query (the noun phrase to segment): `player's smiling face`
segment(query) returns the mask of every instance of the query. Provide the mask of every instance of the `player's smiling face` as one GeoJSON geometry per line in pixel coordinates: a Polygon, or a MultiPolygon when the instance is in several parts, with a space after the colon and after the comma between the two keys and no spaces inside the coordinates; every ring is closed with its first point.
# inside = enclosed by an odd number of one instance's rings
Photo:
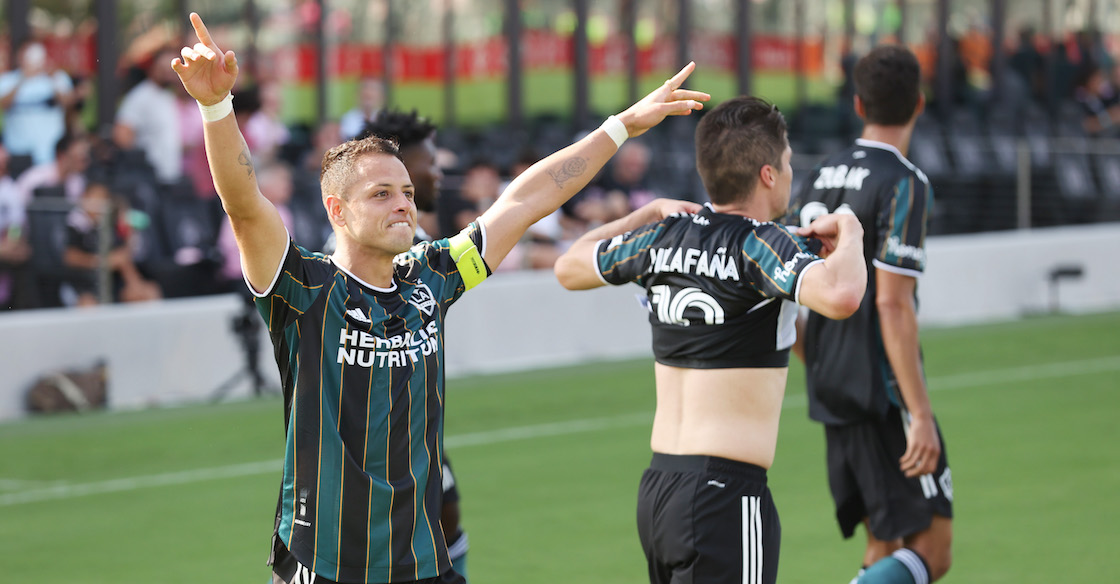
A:
{"type": "Polygon", "coordinates": [[[354,179],[339,209],[345,222],[344,228],[360,247],[393,255],[407,251],[412,245],[416,227],[417,212],[414,199],[414,187],[403,163],[395,157],[387,154],[371,154],[359,159],[354,168],[354,179]]]}

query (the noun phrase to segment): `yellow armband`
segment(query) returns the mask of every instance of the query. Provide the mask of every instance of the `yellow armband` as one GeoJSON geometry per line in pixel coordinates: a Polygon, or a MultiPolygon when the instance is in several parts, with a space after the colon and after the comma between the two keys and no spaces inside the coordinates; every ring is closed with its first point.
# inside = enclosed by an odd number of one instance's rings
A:
{"type": "Polygon", "coordinates": [[[460,233],[449,239],[451,254],[458,268],[467,290],[471,289],[483,281],[488,277],[487,268],[484,261],[475,244],[467,233],[460,233]]]}

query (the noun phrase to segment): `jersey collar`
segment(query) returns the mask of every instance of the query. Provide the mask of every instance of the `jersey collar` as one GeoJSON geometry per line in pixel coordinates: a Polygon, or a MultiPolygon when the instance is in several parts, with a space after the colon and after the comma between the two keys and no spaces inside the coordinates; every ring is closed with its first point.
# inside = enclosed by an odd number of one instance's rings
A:
{"type": "Polygon", "coordinates": [[[860,138],[855,140],[855,144],[864,147],[875,148],[885,150],[894,154],[897,158],[908,166],[913,166],[913,164],[894,146],[888,143],[860,138]]]}
{"type": "Polygon", "coordinates": [[[348,276],[363,286],[377,292],[386,293],[397,291],[397,286],[395,277],[391,287],[386,288],[375,286],[363,280],[355,275],[347,269],[336,262],[333,257],[328,256],[334,265],[348,276]]]}

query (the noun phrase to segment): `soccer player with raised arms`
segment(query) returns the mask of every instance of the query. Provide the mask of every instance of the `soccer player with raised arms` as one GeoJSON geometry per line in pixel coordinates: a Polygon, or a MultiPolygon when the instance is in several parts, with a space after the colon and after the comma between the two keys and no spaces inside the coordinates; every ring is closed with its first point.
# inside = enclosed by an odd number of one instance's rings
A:
{"type": "Polygon", "coordinates": [[[925,237],[934,196],[926,176],[905,158],[916,119],[923,109],[919,62],[904,46],[879,46],[858,61],[854,69],[855,109],[865,123],[861,136],[851,147],[827,157],[807,179],[791,205],[791,220],[811,227],[821,214],[844,209],[857,215],[864,227],[864,260],[869,274],[867,290],[857,313],[842,323],[809,313],[803,335],[810,417],[825,425],[829,482],[842,535],[850,538],[859,524],[865,524],[867,543],[858,582],[866,584],[927,584],[942,577],[949,570],[952,533],[952,480],[941,436],[927,393],[919,344],[916,311],[916,283],[925,266],[925,237]]]}
{"type": "Polygon", "coordinates": [[[708,95],[680,88],[695,66],[691,64],[650,94],[578,142],[546,158],[522,174],[480,218],[454,237],[413,245],[416,223],[415,189],[393,142],[374,137],[345,143],[325,153],[321,173],[323,202],[338,243],[330,257],[307,250],[291,240],[276,210],[258,191],[251,156],[232,112],[231,100],[238,73],[236,54],[218,48],[198,14],[190,14],[198,42],[171,63],[189,94],[199,102],[210,170],[236,236],[245,277],[272,338],[285,396],[285,456],[270,563],[275,583],[462,583],[452,566],[439,521],[442,492],[443,414],[443,329],[445,312],[465,291],[485,280],[532,223],[552,212],[589,182],[627,137],[639,135],[669,115],[684,115],[701,108],[708,95]]]}
{"type": "Polygon", "coordinates": [[[773,462],[798,302],[833,318],[845,318],[857,309],[866,284],[861,225],[852,214],[827,215],[803,230],[771,222],[784,214],[789,203],[792,174],[785,119],[775,107],[756,97],[737,97],[721,104],[702,118],[696,130],[697,168],[711,199],[709,206],[660,199],[580,237],[558,261],[555,270],[560,283],[571,290],[635,282],[645,289],[653,335],[657,403],[651,435],[652,460],[640,482],[637,515],[639,534],[652,584],[775,583],[778,564],[781,524],[767,485],[767,470],[773,462]]]}

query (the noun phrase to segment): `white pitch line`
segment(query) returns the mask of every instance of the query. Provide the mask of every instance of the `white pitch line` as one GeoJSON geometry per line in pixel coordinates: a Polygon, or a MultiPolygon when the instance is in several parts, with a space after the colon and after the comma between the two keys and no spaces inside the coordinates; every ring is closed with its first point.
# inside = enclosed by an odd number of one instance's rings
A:
{"type": "Polygon", "coordinates": [[[1022,366],[1010,368],[964,373],[933,378],[929,380],[929,390],[945,390],[1025,381],[1048,378],[1056,378],[1113,371],[1120,369],[1120,356],[1107,357],[1022,366]]]}
{"type": "MultiPolygon", "coordinates": [[[[0,507],[50,500],[65,499],[90,495],[129,491],[145,488],[176,485],[212,480],[242,477],[277,472],[282,469],[282,459],[275,460],[115,479],[97,482],[73,484],[61,484],[19,492],[0,495],[0,507]]],[[[535,438],[587,432],[650,423],[652,413],[642,413],[509,428],[452,436],[445,438],[445,446],[452,448],[460,448],[535,438]]]]}
{"type": "MultiPolygon", "coordinates": [[[[282,460],[273,460],[115,479],[90,483],[60,484],[8,494],[0,494],[0,507],[85,496],[248,476],[277,472],[281,469],[282,460]]],[[[932,378],[928,382],[931,391],[942,391],[988,384],[1011,383],[1027,380],[1064,377],[1120,370],[1120,356],[980,371],[932,378]]],[[[588,418],[561,422],[509,428],[450,436],[445,439],[445,445],[450,448],[462,448],[536,438],[557,436],[648,424],[651,420],[652,412],[641,412],[601,418],[588,418]]],[[[802,391],[787,396],[782,409],[805,406],[805,396],[802,391]]],[[[34,484],[34,481],[21,481],[17,479],[0,479],[0,484],[13,486],[34,484]]]]}

